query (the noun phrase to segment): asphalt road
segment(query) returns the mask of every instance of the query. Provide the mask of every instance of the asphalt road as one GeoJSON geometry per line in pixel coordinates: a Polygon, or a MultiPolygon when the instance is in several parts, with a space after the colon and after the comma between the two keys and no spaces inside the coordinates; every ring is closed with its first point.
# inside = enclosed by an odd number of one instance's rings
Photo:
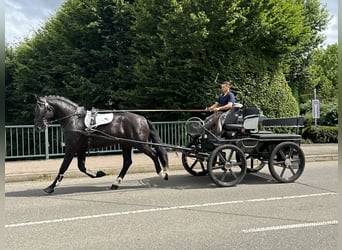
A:
{"type": "Polygon", "coordinates": [[[257,174],[248,174],[239,186],[228,188],[219,188],[212,184],[208,176],[200,177],[189,176],[185,171],[172,171],[168,182],[164,181],[152,173],[138,174],[128,174],[119,190],[108,190],[115,176],[107,176],[100,179],[80,178],[64,179],[53,195],[47,195],[42,191],[50,182],[44,181],[8,183],[5,185],[6,193],[6,220],[5,224],[6,238],[6,249],[34,250],[43,249],[164,249],[304,249],[336,249],[338,233],[337,216],[338,189],[337,161],[307,163],[304,173],[295,183],[283,184],[274,182],[268,173],[268,168],[257,174]]]}

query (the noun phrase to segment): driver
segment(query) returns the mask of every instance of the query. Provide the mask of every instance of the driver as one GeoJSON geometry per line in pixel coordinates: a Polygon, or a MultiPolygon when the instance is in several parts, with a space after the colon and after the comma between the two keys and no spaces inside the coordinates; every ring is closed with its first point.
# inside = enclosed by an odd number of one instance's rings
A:
{"type": "Polygon", "coordinates": [[[207,111],[216,112],[205,119],[205,127],[213,132],[218,135],[221,133],[222,127],[222,122],[224,119],[226,115],[228,110],[230,110],[233,106],[235,101],[235,97],[233,93],[230,91],[231,85],[232,84],[228,81],[223,81],[221,84],[221,89],[222,93],[218,98],[214,104],[209,107],[206,108],[207,111]],[[216,131],[215,133],[215,129],[216,127],[216,131]]]}

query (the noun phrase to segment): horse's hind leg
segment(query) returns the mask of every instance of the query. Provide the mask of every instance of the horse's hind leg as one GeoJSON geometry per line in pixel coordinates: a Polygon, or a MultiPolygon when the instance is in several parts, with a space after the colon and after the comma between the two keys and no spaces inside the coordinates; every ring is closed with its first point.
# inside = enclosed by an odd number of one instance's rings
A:
{"type": "Polygon", "coordinates": [[[150,147],[146,145],[142,145],[139,149],[141,151],[152,159],[154,163],[157,174],[165,180],[168,180],[168,174],[162,170],[161,166],[159,162],[158,155],[156,151],[150,147]]]}
{"type": "Polygon", "coordinates": [[[87,175],[92,178],[96,178],[105,176],[106,174],[104,172],[100,170],[95,173],[92,171],[88,169],[86,169],[85,164],[86,155],[86,151],[84,150],[80,150],[77,155],[78,161],[78,166],[79,170],[87,175]]]}
{"type": "Polygon", "coordinates": [[[51,185],[44,189],[45,192],[48,193],[52,193],[54,192],[54,188],[61,182],[64,176],[64,174],[68,168],[72,160],[74,155],[74,151],[66,150],[66,151],[62,164],[60,168],[57,176],[51,185]]]}
{"type": "Polygon", "coordinates": [[[132,163],[132,151],[131,153],[132,147],[127,145],[122,145],[123,164],[123,166],[117,178],[116,183],[113,183],[111,187],[111,189],[118,189],[118,188],[126,174],[128,170],[132,163]]]}

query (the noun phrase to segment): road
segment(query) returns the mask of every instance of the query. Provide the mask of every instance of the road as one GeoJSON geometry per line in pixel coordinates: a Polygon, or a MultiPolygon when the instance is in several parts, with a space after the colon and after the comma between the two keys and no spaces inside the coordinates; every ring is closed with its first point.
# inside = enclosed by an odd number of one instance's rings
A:
{"type": "Polygon", "coordinates": [[[6,249],[74,249],[234,249],[336,249],[338,233],[337,216],[338,189],[337,161],[307,163],[303,175],[294,183],[284,184],[274,182],[268,173],[267,167],[257,174],[248,174],[239,186],[228,188],[219,188],[212,184],[208,176],[200,177],[189,176],[185,171],[172,171],[168,182],[164,181],[153,173],[128,174],[119,190],[108,190],[115,176],[107,176],[100,179],[80,178],[65,178],[53,195],[45,195],[42,190],[51,182],[44,181],[9,183],[5,184],[6,194],[6,220],[5,224],[6,238],[6,249]]]}

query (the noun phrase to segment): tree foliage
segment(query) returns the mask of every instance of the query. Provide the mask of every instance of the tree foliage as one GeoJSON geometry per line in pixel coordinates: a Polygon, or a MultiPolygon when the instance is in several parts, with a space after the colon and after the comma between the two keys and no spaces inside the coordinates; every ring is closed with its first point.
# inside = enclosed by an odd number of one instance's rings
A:
{"type": "Polygon", "coordinates": [[[338,82],[337,78],[338,56],[338,48],[337,44],[327,45],[327,48],[323,49],[317,49],[312,51],[310,61],[308,68],[308,72],[309,84],[306,85],[303,91],[307,96],[315,87],[317,91],[317,97],[327,102],[337,100],[337,90],[336,92],[338,82]]]}
{"type": "Polygon", "coordinates": [[[330,18],[326,5],[322,6],[319,0],[301,0],[304,7],[303,12],[305,30],[300,41],[297,45],[293,52],[292,51],[282,63],[284,72],[287,80],[297,100],[301,103],[306,102],[308,99],[304,90],[309,85],[311,85],[311,80],[309,76],[309,67],[311,55],[311,52],[319,47],[323,42],[325,38],[322,32],[326,29],[330,18]]]}
{"type": "MultiPolygon", "coordinates": [[[[323,30],[327,18],[326,13],[317,0],[230,0],[134,0],[66,0],[55,16],[51,17],[32,39],[26,39],[9,54],[6,64],[9,70],[5,86],[14,93],[7,104],[17,110],[22,122],[32,122],[33,94],[44,95],[50,94],[61,95],[87,107],[126,109],[131,108],[202,108],[214,102],[219,91],[214,77],[219,73],[218,81],[231,80],[238,101],[246,105],[258,106],[266,116],[285,116],[298,114],[298,104],[286,82],[292,83],[291,87],[298,85],[296,66],[303,64],[302,58],[321,42],[319,31],[323,30]],[[22,103],[14,104],[15,97],[20,97],[22,103]]],[[[183,119],[190,114],[174,114],[149,115],[152,119],[165,120],[183,119]]],[[[10,115],[8,122],[14,122],[10,115]]]]}

